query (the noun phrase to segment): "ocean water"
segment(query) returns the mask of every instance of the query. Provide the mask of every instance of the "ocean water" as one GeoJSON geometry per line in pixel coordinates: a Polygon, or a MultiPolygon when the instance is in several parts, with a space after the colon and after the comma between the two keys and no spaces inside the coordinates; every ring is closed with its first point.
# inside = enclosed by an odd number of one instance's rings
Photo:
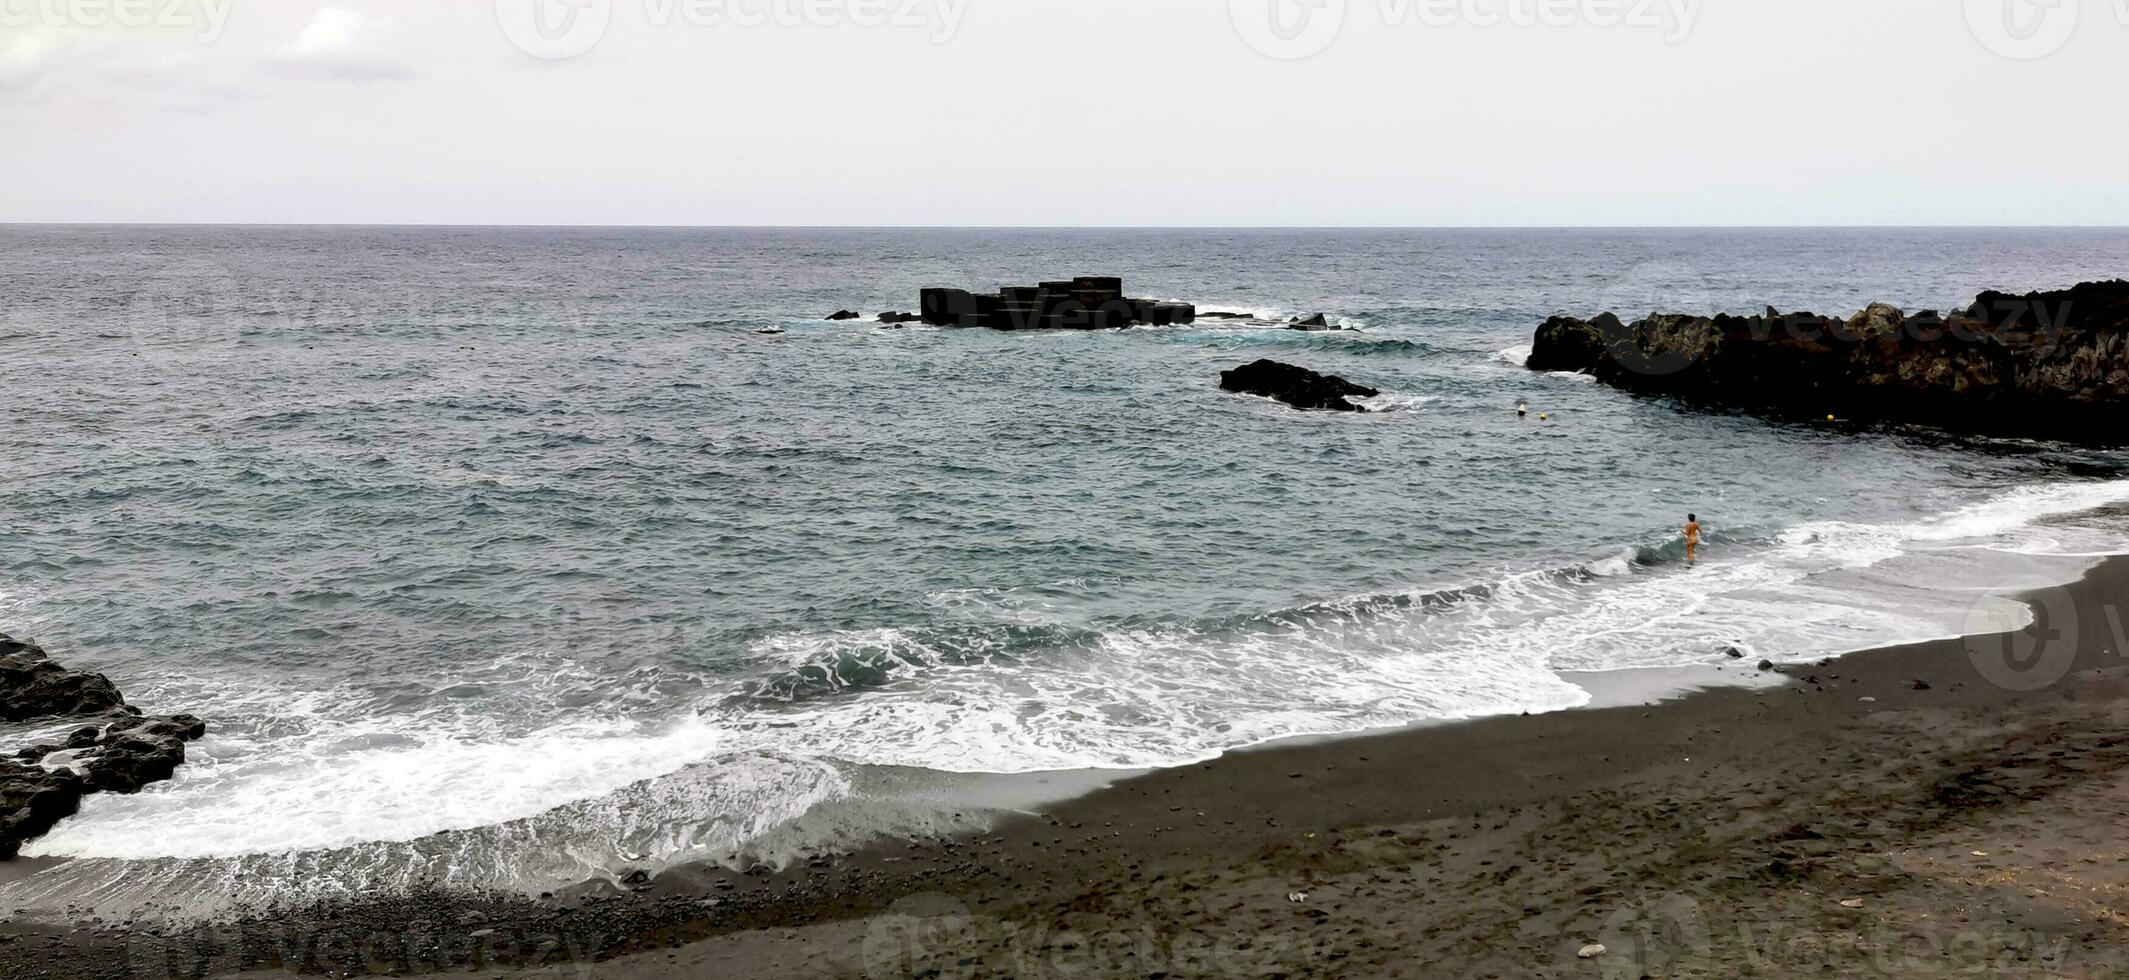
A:
{"type": "Polygon", "coordinates": [[[1534,327],[1552,313],[1953,307],[1985,288],[2042,288],[2122,275],[2129,233],[2091,230],[1361,231],[638,230],[0,227],[0,379],[12,397],[0,441],[0,631],[36,637],[64,661],[108,672],[138,705],[207,716],[214,729],[174,780],[135,797],[98,796],[27,853],[77,859],[0,891],[19,902],[110,893],[287,898],[434,882],[535,890],[619,869],[744,855],[803,826],[821,847],[915,817],[897,804],[970,775],[1179,765],[1273,738],[1583,705],[1590,697],[1560,672],[1726,662],[1725,647],[1792,661],[1996,624],[2038,555],[2059,576],[2129,540],[2112,508],[2129,500],[2123,456],[2061,445],[1771,421],[1688,409],[1521,367],[1534,327]],[[910,310],[921,285],[991,286],[1081,274],[1123,275],[1129,292],[1281,318],[1320,311],[1357,330],[1318,335],[1234,322],[1094,333],[1016,334],[823,322],[831,310],[910,310]],[[1299,363],[1383,389],[1370,415],[1309,414],[1217,390],[1217,372],[1263,356],[1299,363]],[[1686,566],[1679,529],[1690,510],[1711,530],[1702,563],[1686,566]]]}

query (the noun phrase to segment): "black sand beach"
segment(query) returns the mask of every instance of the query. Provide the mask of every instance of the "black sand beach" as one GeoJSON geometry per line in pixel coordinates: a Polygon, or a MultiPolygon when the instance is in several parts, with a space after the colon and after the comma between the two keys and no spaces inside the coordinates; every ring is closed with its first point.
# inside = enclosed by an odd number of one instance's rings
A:
{"type": "Polygon", "coordinates": [[[1504,718],[1236,753],[1204,765],[1147,774],[1004,825],[979,839],[896,843],[778,873],[676,868],[626,894],[604,885],[543,902],[437,896],[379,900],[166,932],[93,922],[63,933],[13,934],[0,944],[0,976],[196,976],[256,972],[618,976],[1912,976],[2112,976],[2129,970],[2121,891],[2129,876],[2122,816],[2129,811],[2129,663],[2123,656],[2129,561],[2107,560],[2075,585],[2032,596],[2040,621],[2021,634],[1907,645],[1790,670],[1780,687],[1713,689],[1664,703],[1504,718]]]}

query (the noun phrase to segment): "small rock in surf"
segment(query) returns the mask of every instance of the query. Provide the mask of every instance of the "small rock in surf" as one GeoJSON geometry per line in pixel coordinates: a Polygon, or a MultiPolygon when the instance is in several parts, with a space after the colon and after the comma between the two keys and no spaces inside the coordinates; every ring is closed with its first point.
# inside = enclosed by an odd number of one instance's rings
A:
{"type": "Polygon", "coordinates": [[[1301,409],[1353,412],[1365,412],[1366,408],[1352,403],[1347,399],[1374,397],[1381,392],[1334,376],[1324,375],[1304,368],[1265,359],[1222,373],[1221,386],[1224,390],[1267,397],[1301,409]]]}

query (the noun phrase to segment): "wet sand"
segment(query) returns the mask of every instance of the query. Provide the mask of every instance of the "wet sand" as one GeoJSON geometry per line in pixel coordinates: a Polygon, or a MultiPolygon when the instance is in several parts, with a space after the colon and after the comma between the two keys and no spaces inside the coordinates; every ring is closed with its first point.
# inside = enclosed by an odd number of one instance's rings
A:
{"type": "Polygon", "coordinates": [[[302,972],[581,977],[1600,976],[2129,976],[2129,562],[2109,559],[2076,584],[2031,595],[2039,621],[2022,633],[1903,646],[1781,671],[1773,686],[1717,688],[1643,706],[1626,677],[1598,708],[1263,747],[1192,767],[1150,772],[1010,820],[977,838],[888,843],[778,872],[679,867],[625,891],[600,883],[543,901],[434,895],[371,899],[164,933],[96,923],[67,933],[0,937],[0,976],[194,976],[302,972]]]}

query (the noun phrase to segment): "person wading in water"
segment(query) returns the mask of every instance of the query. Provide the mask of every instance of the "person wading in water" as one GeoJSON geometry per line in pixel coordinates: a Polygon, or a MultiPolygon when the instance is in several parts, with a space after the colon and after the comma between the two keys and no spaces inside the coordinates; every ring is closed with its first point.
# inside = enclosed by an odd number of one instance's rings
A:
{"type": "Polygon", "coordinates": [[[1689,514],[1685,530],[1686,542],[1686,557],[1689,564],[1697,563],[1697,552],[1701,537],[1701,527],[1695,514],[1689,514]]]}

